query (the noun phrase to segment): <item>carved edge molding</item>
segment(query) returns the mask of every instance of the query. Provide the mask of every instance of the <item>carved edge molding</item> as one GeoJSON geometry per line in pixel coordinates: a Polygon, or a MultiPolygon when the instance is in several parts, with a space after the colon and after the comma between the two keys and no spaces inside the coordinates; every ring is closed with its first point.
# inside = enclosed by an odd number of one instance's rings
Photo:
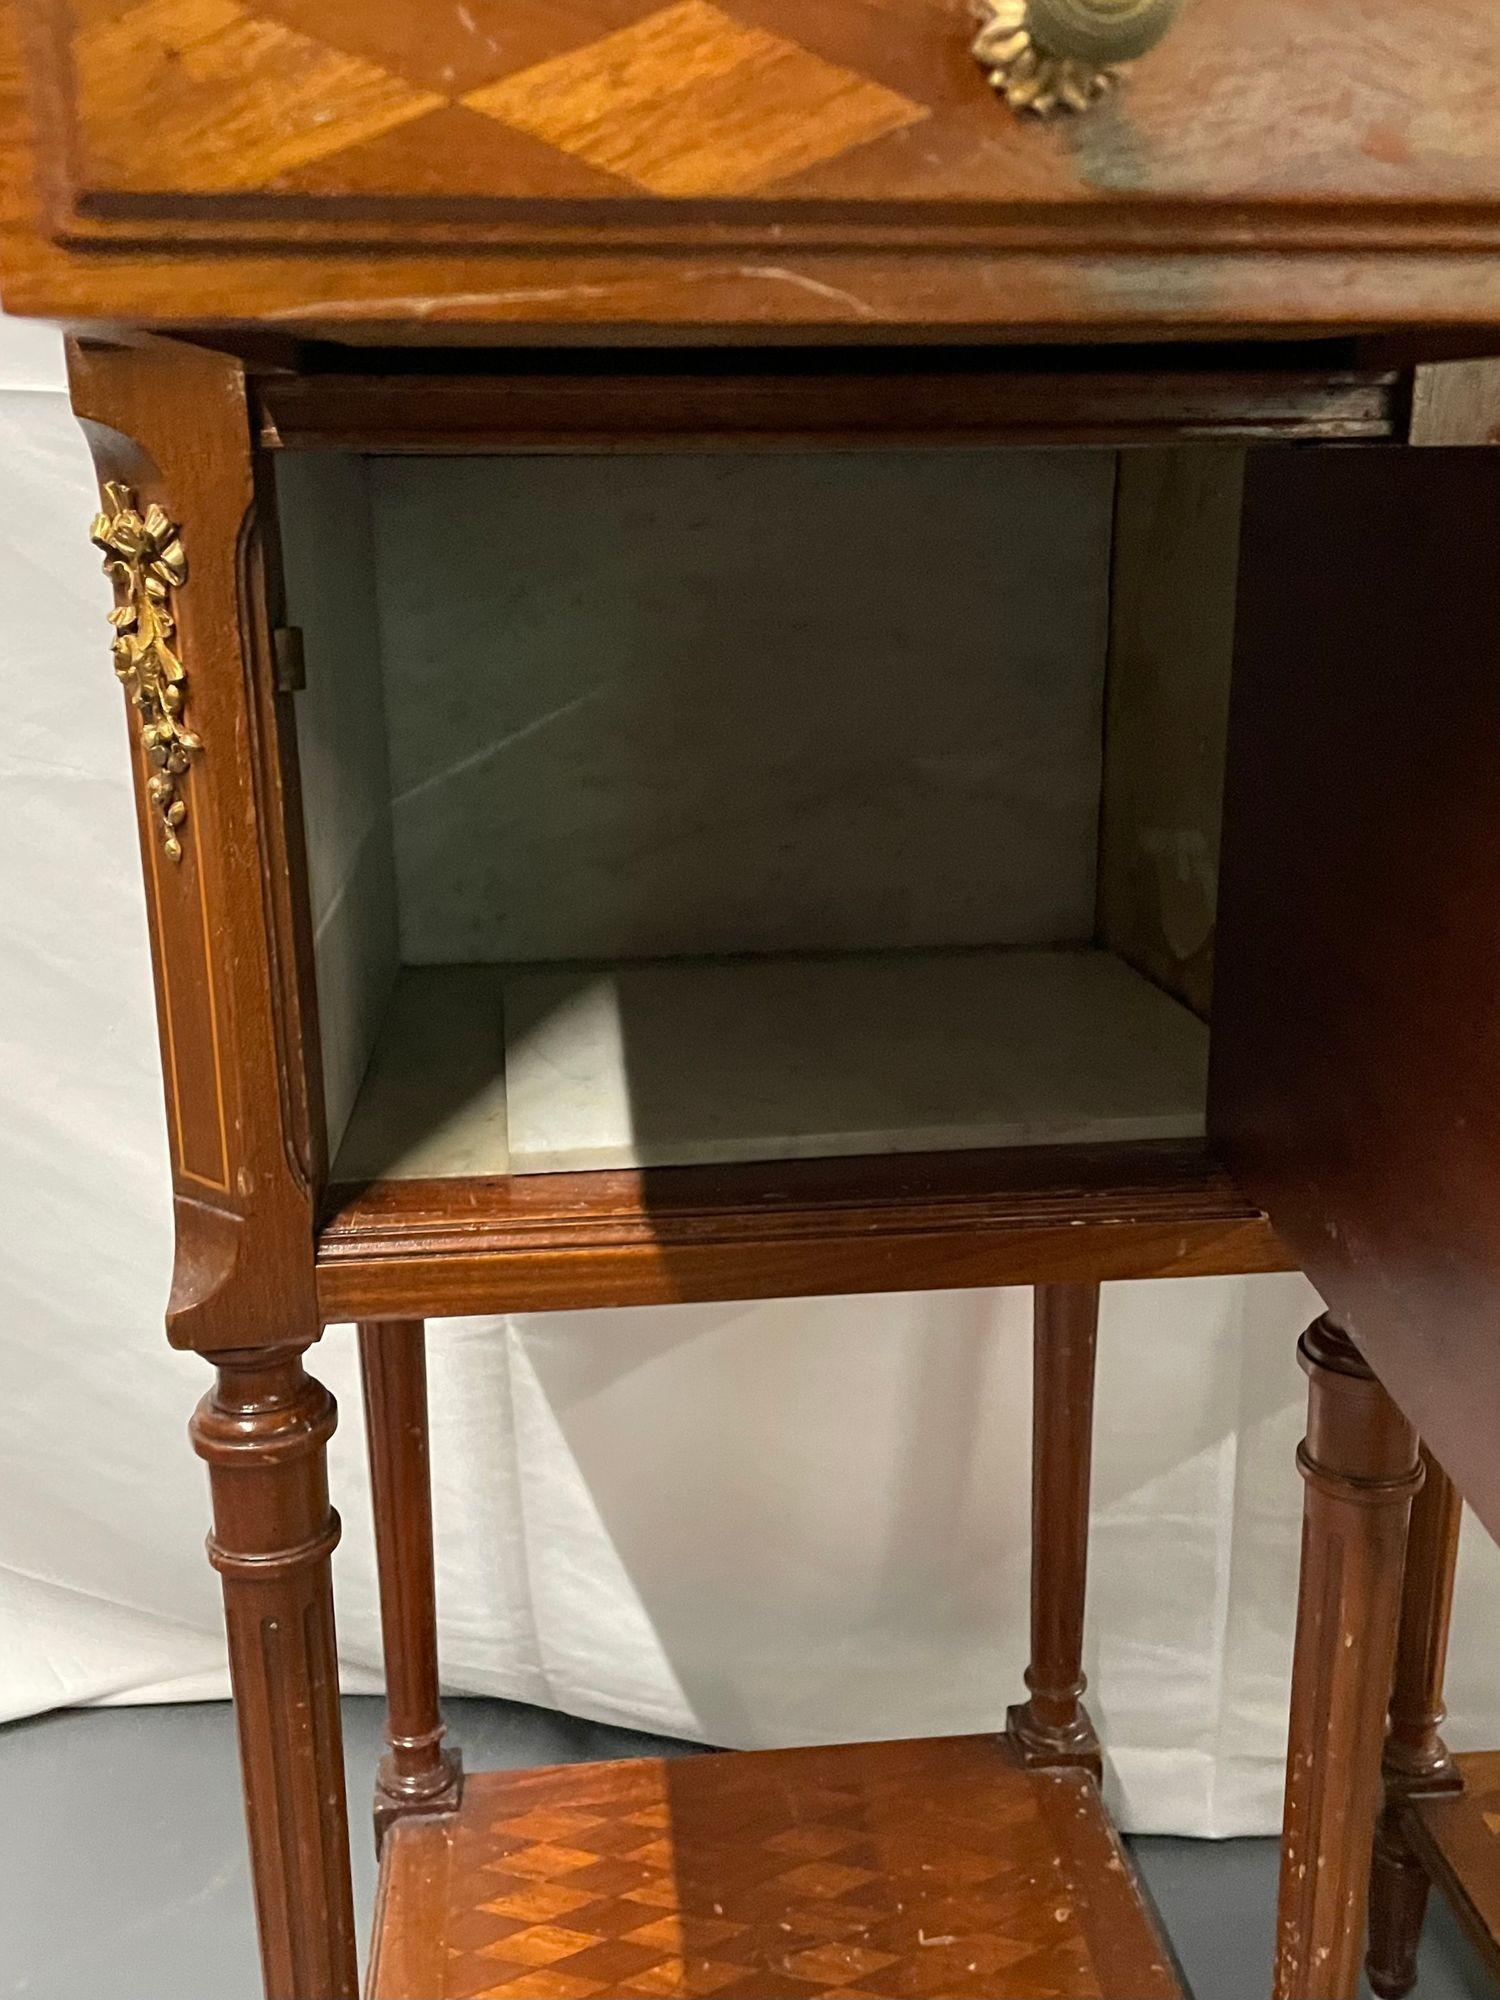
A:
{"type": "Polygon", "coordinates": [[[104,507],[92,523],[91,539],[104,553],[104,569],[116,587],[117,603],[109,618],[115,632],[113,651],[115,670],[139,718],[139,739],[152,772],[146,790],[169,859],[180,862],[182,851],[180,832],[189,812],[178,783],[203,745],[183,723],[187,675],[171,644],[176,630],[171,594],[187,580],[187,564],[178,529],[155,502],[141,515],[130,487],[111,480],[102,489],[104,507]]]}

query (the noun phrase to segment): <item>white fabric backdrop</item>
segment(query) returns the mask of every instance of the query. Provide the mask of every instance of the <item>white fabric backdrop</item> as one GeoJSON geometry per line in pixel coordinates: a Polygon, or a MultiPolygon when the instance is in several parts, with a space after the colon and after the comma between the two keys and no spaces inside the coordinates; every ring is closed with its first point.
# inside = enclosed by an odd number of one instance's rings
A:
{"type": "MultiPolygon", "coordinates": [[[[1004,1293],[566,1315],[435,1325],[431,1343],[444,1666],[451,1685],[737,1746],[990,1727],[1019,1688],[1025,1634],[1028,1295],[1004,1293]]],[[[0,1717],[74,1703],[221,1697],[226,1685],[214,1583],[200,1549],[206,1496],[183,1426],[206,1377],[200,1361],[168,1351],[159,1328],[170,1257],[164,1131],[122,713],[104,642],[108,592],[85,532],[95,502],[87,456],[67,409],[54,334],[0,321],[0,423],[7,504],[0,532],[5,634],[0,780],[5,885],[0,927],[0,1717]]],[[[1089,1661],[1118,1807],[1131,1828],[1214,1835],[1272,1830],[1278,1816],[1300,1496],[1292,1461],[1302,1400],[1292,1345],[1316,1302],[1300,1278],[1117,1287],[1106,1294],[1089,1661]]],[[[347,1529],[336,1579],[348,1687],[378,1687],[378,1637],[352,1338],[334,1328],[313,1358],[344,1408],[332,1469],[347,1529]]],[[[1500,1695],[1489,1667],[1500,1630],[1500,1558],[1474,1527],[1467,1541],[1451,1687],[1457,1743],[1500,1742],[1500,1695]]]]}

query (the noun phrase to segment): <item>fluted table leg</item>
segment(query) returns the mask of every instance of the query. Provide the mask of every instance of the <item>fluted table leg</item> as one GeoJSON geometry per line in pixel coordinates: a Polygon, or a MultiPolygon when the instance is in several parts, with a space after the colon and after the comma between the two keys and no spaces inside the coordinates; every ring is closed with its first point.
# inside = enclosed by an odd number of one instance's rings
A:
{"type": "Polygon", "coordinates": [[[330,1563],[340,1527],[327,1495],[326,1446],[337,1422],[333,1397],[302,1369],[303,1346],[215,1354],[216,1386],[201,1402],[191,1426],[192,1442],[209,1467],[214,1512],[209,1554],[222,1579],[266,2000],[356,2000],[357,1976],[330,1563]]]}
{"type": "Polygon", "coordinates": [[[1385,1709],[1389,1698],[1408,1518],[1421,1473],[1415,1434],[1342,1329],[1326,1316],[1304,1334],[1299,1355],[1309,1380],[1308,1429],[1298,1459],[1306,1484],[1301,1580],[1294,1665],[1275,1978],[1276,2000],[1353,2000],[1358,1983],[1375,1818],[1380,1802],[1380,1757],[1385,1709]]]}

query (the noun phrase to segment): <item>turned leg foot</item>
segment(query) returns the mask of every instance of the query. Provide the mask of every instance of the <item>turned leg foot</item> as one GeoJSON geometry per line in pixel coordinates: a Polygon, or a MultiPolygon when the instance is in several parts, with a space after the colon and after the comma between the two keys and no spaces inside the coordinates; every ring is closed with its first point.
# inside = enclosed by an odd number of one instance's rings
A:
{"type": "Polygon", "coordinates": [[[1087,1573],[1094,1392],[1100,1289],[1097,1285],[1040,1285],[1035,1292],[1032,1485],[1031,1660],[1025,1676],[1031,1698],[1008,1712],[1008,1735],[1029,1767],[1080,1767],[1102,1776],[1100,1745],[1082,1699],[1087,1685],[1082,1666],[1087,1573]]]}
{"type": "Polygon", "coordinates": [[[1395,1670],[1384,1758],[1385,1804],[1377,1830],[1369,1896],[1369,1946],[1366,1969],[1371,1988],[1384,2000],[1400,2000],[1416,1983],[1416,1957],[1431,1887],[1426,1872],[1412,1851],[1405,1830],[1408,1803],[1416,1797],[1462,1790],[1462,1780],[1439,1731],[1445,1716],[1443,1693],[1462,1508],[1457,1492],[1439,1465],[1423,1450],[1424,1485],[1413,1504],[1403,1586],[1395,1670]]]}
{"type": "Polygon", "coordinates": [[[1373,1852],[1369,1905],[1369,1935],[1366,1974],[1373,1992],[1383,2000],[1402,2000],[1417,1983],[1417,1954],[1431,1888],[1426,1872],[1411,1851],[1397,1818],[1388,1806],[1377,1827],[1373,1852]]]}
{"type": "Polygon", "coordinates": [[[1408,1516],[1421,1476],[1415,1435],[1345,1333],[1326,1317],[1305,1334],[1299,1352],[1309,1380],[1308,1430],[1298,1458],[1306,1484],[1301,1580],[1295,1653],[1276,1959],[1275,2000],[1353,2000],[1357,1989],[1375,1822],[1380,1802],[1380,1746],[1392,1672],[1408,1516]]]}
{"type": "Polygon", "coordinates": [[[217,1381],[192,1420],[192,1443],[209,1468],[213,1507],[209,1554],[222,1580],[266,2000],[356,2000],[357,1978],[330,1564],[340,1526],[327,1498],[326,1445],[337,1421],[333,1398],[302,1369],[302,1346],[216,1354],[217,1381]]]}
{"type": "Polygon", "coordinates": [[[457,1747],[446,1747],[439,1692],[424,1325],[419,1321],[362,1324],[359,1334],[379,1578],[387,1699],[387,1751],[379,1767],[373,1808],[377,1848],[396,1818],[456,1812],[462,1796],[462,1764],[457,1747]]]}

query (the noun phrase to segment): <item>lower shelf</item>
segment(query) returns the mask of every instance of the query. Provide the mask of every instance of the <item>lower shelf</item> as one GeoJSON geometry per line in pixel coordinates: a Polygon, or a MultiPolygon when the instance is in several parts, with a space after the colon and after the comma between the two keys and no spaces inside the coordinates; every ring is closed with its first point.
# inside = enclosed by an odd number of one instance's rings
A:
{"type": "Polygon", "coordinates": [[[1432,1879],[1446,1897],[1493,1976],[1500,1980],[1500,1752],[1468,1754],[1455,1759],[1464,1781],[1464,1792],[1414,1800],[1408,1811],[1412,1840],[1432,1879]]]}
{"type": "Polygon", "coordinates": [[[589,2000],[589,1996],[716,1996],[718,2000],[777,2000],[777,1996],[959,2000],[1176,2000],[1183,1990],[1121,1846],[1086,1774],[1024,1771],[1000,1738],[988,1737],[625,1762],[470,1777],[461,1813],[447,1819],[399,1822],[386,1841],[368,2000],[589,2000]]]}
{"type": "Polygon", "coordinates": [[[1101,1282],[1293,1269],[1265,1216],[1201,1146],[1167,1144],[1138,1148],[1050,1148],[606,1173],[396,1181],[332,1188],[317,1250],[319,1304],[327,1322],[1082,1281],[1101,1282]]]}
{"type": "Polygon", "coordinates": [[[576,1172],[1023,1147],[1203,1139],[1209,1032],[1200,1020],[1108,951],[1082,948],[898,953],[679,962],[523,971],[484,966],[407,967],[398,983],[334,1170],[340,1181],[576,1172]]]}

